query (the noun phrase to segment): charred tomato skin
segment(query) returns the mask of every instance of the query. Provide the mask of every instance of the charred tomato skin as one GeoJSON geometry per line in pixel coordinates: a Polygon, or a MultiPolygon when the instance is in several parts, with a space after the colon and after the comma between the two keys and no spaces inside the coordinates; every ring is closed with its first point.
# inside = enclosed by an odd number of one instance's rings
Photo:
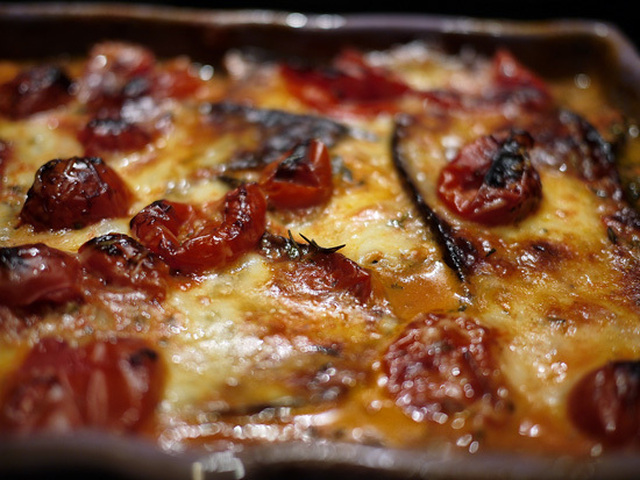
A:
{"type": "Polygon", "coordinates": [[[136,123],[132,123],[121,117],[106,117],[98,116],[90,120],[78,133],[78,138],[84,147],[84,153],[88,156],[95,156],[102,155],[106,153],[132,151],[141,149],[151,142],[152,135],[136,123]]]}
{"type": "Polygon", "coordinates": [[[542,184],[538,173],[531,163],[527,153],[533,144],[532,138],[524,132],[517,131],[484,136],[463,147],[455,159],[444,167],[438,179],[437,190],[438,196],[448,209],[464,219],[491,226],[517,223],[536,210],[542,197],[542,184]]]}
{"type": "Polygon", "coordinates": [[[15,119],[22,119],[27,118],[34,114],[55,108],[68,103],[71,99],[70,89],[72,85],[72,81],[62,69],[54,65],[44,64],[22,71],[12,80],[0,86],[0,114],[15,119]]]}
{"type": "Polygon", "coordinates": [[[263,172],[261,185],[267,196],[270,204],[277,208],[288,209],[306,208],[322,204],[328,201],[332,194],[333,189],[332,170],[330,157],[327,147],[321,142],[317,140],[313,140],[299,145],[286,154],[279,160],[268,165],[263,172]]]}
{"type": "Polygon", "coordinates": [[[31,225],[36,231],[70,229],[78,229],[107,218],[127,216],[132,199],[132,195],[127,185],[117,173],[98,157],[73,157],[66,159],[57,159],[47,162],[37,171],[34,182],[27,193],[27,197],[20,214],[20,220],[25,224],[31,225]]]}
{"type": "Polygon", "coordinates": [[[75,256],[40,243],[0,248],[0,304],[12,307],[26,307],[36,304],[59,304],[81,299],[82,295],[81,282],[81,267],[75,256]]]}
{"type": "Polygon", "coordinates": [[[169,268],[162,260],[133,238],[125,234],[117,233],[113,233],[93,238],[81,246],[78,251],[79,259],[87,274],[97,278],[106,286],[124,287],[153,299],[160,301],[165,298],[169,273],[169,268]]]}

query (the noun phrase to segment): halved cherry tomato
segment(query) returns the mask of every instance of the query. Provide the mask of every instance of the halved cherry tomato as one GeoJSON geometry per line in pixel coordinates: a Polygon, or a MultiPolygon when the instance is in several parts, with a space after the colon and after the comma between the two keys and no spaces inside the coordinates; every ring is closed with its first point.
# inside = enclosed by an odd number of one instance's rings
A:
{"type": "Polygon", "coordinates": [[[12,307],[24,307],[40,303],[49,303],[58,304],[73,300],[81,299],[82,295],[81,280],[81,269],[78,261],[74,256],[41,243],[0,248],[0,304],[12,307]]]}
{"type": "Polygon", "coordinates": [[[391,344],[383,358],[383,365],[388,378],[387,388],[398,406],[411,417],[417,420],[423,419],[441,422],[456,413],[473,407],[477,412],[495,420],[499,419],[506,413],[507,397],[505,385],[496,368],[496,361],[492,354],[490,332],[474,320],[463,315],[427,314],[419,317],[408,325],[400,336],[391,344]]]}
{"type": "Polygon", "coordinates": [[[44,64],[22,71],[12,80],[0,86],[0,114],[17,119],[25,118],[39,112],[44,111],[66,104],[71,98],[70,92],[71,80],[61,68],[53,65],[44,64]]]}
{"type": "Polygon", "coordinates": [[[169,269],[164,262],[136,240],[124,234],[112,233],[94,238],[82,245],[78,251],[81,264],[90,275],[99,278],[101,282],[108,286],[131,288],[137,292],[161,301],[165,296],[169,269]]]}
{"type": "Polygon", "coordinates": [[[145,129],[136,123],[132,123],[121,117],[93,117],[78,133],[78,138],[84,147],[84,154],[88,156],[99,156],[105,153],[118,152],[124,152],[138,150],[147,145],[152,139],[152,135],[145,129]]]}
{"type": "Polygon", "coordinates": [[[22,364],[8,379],[0,407],[0,430],[21,434],[28,434],[39,431],[66,432],[83,427],[96,427],[118,432],[139,430],[152,415],[161,394],[164,378],[161,360],[157,352],[141,339],[129,338],[118,338],[112,341],[97,341],[75,348],[62,341],[51,338],[45,338],[35,345],[22,364]]]}
{"type": "Polygon", "coordinates": [[[523,65],[507,50],[501,49],[495,53],[493,60],[493,79],[494,85],[490,94],[492,100],[501,102],[510,101],[533,108],[543,108],[551,105],[552,101],[552,96],[546,83],[539,77],[523,65]]]}
{"type": "Polygon", "coordinates": [[[438,182],[437,191],[440,198],[449,209],[463,218],[487,225],[509,224],[523,219],[537,208],[542,196],[542,189],[539,175],[532,165],[527,152],[533,145],[533,141],[528,134],[521,132],[511,132],[508,136],[500,135],[483,136],[462,148],[457,157],[442,170],[438,182]]]}
{"type": "Polygon", "coordinates": [[[262,189],[256,184],[245,184],[229,192],[219,204],[198,207],[188,204],[163,200],[155,202],[146,207],[133,218],[130,223],[133,234],[150,250],[161,257],[175,270],[186,273],[197,273],[212,268],[219,268],[229,264],[256,246],[265,230],[267,201],[262,189]]]}
{"type": "Polygon", "coordinates": [[[364,114],[376,114],[382,112],[396,110],[395,101],[404,94],[411,91],[410,87],[387,70],[381,67],[376,67],[369,64],[361,53],[355,50],[349,49],[342,52],[334,61],[330,68],[316,69],[298,68],[286,64],[281,66],[281,73],[290,92],[310,106],[320,111],[329,112],[333,110],[364,114]]]}
{"type": "Polygon", "coordinates": [[[92,111],[110,112],[114,113],[118,111],[126,99],[137,98],[149,93],[151,78],[156,61],[154,54],[149,50],[139,45],[122,42],[107,41],[95,45],[89,53],[89,57],[83,73],[79,81],[78,97],[82,102],[87,104],[92,111]]]}
{"type": "Polygon", "coordinates": [[[185,58],[179,58],[157,67],[151,87],[151,95],[157,98],[186,98],[195,94],[205,83],[192,68],[191,62],[185,58]]]}
{"type": "Polygon", "coordinates": [[[286,154],[279,160],[268,165],[263,172],[261,185],[268,197],[269,203],[277,208],[289,209],[304,208],[324,203],[331,197],[333,186],[331,161],[327,147],[321,142],[316,139],[299,145],[286,154]]]}
{"type": "Polygon", "coordinates": [[[27,194],[27,198],[20,213],[21,221],[31,225],[37,230],[78,229],[106,218],[112,218],[127,215],[132,198],[130,190],[118,174],[98,157],[73,157],[68,159],[57,159],[49,161],[38,170],[33,184],[27,194]]]}
{"type": "Polygon", "coordinates": [[[609,445],[621,445],[640,439],[640,361],[619,361],[609,363],[590,372],[580,379],[570,392],[568,400],[568,414],[574,425],[591,437],[609,445]]]}

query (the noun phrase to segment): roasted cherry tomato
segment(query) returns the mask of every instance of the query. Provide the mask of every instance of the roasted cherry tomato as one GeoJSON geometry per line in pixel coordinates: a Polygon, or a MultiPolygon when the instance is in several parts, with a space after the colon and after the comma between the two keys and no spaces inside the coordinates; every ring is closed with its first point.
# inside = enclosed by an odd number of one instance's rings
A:
{"type": "Polygon", "coordinates": [[[349,258],[338,252],[331,253],[317,253],[296,264],[291,271],[291,283],[296,289],[314,296],[330,296],[346,292],[359,301],[364,303],[370,298],[372,291],[372,281],[370,273],[349,258]]]}
{"type": "Polygon", "coordinates": [[[81,246],[78,252],[81,264],[89,274],[100,279],[103,285],[128,288],[136,292],[161,301],[165,296],[169,271],[168,267],[164,262],[136,240],[124,234],[112,233],[92,239],[81,246]]]}
{"type": "Polygon", "coordinates": [[[35,345],[22,364],[8,379],[0,408],[0,429],[17,434],[28,434],[40,431],[62,433],[85,427],[94,427],[119,432],[139,430],[151,416],[160,397],[164,381],[163,367],[159,354],[143,340],[131,338],[119,338],[112,341],[96,341],[74,348],[62,341],[51,338],[45,338],[35,345]]]}
{"type": "Polygon", "coordinates": [[[454,160],[443,169],[438,180],[437,192],[440,198],[450,210],[463,218],[487,225],[509,224],[523,219],[537,208],[542,196],[542,189],[539,175],[531,163],[527,151],[532,147],[533,141],[529,135],[519,132],[513,132],[506,136],[493,135],[481,137],[463,148],[454,160]]]}
{"type": "Polygon", "coordinates": [[[501,102],[509,101],[524,105],[531,108],[538,108],[550,106],[552,102],[552,96],[545,82],[531,71],[526,68],[520,63],[516,59],[511,53],[505,50],[498,50],[493,58],[493,88],[490,94],[493,100],[501,102]]]}
{"type": "Polygon", "coordinates": [[[152,136],[146,129],[135,123],[132,123],[121,117],[95,117],[86,124],[78,133],[78,138],[84,147],[84,154],[88,156],[99,156],[106,153],[134,151],[142,148],[152,141],[152,136]]]}
{"type": "Polygon", "coordinates": [[[49,303],[58,304],[82,298],[81,269],[76,257],[43,244],[42,243],[0,248],[0,304],[6,305],[10,307],[24,307],[35,304],[49,303]]]}
{"type": "Polygon", "coordinates": [[[12,80],[0,86],[0,114],[16,119],[26,118],[36,113],[52,109],[65,104],[70,100],[70,89],[72,82],[63,70],[53,65],[40,65],[21,72],[12,80]]]}
{"type": "Polygon", "coordinates": [[[38,170],[33,184],[29,190],[20,215],[21,222],[32,225],[36,230],[78,229],[107,218],[127,216],[132,197],[130,190],[116,172],[99,158],[91,157],[73,157],[68,159],[58,159],[49,161],[38,170]]]}
{"type": "Polygon", "coordinates": [[[299,145],[291,151],[284,155],[282,159],[268,165],[263,172],[261,184],[268,197],[269,203],[277,208],[289,209],[304,208],[324,203],[331,197],[333,186],[331,161],[327,147],[321,141],[313,140],[304,144],[299,145]]]}
{"type": "Polygon", "coordinates": [[[609,363],[586,374],[571,390],[568,400],[568,414],[573,423],[583,432],[595,439],[609,445],[621,445],[640,439],[640,361],[619,361],[609,363]]]}
{"type": "Polygon", "coordinates": [[[297,68],[290,65],[283,65],[280,70],[290,92],[308,105],[320,111],[346,111],[351,113],[368,114],[374,114],[386,111],[395,111],[396,107],[394,102],[403,95],[411,91],[410,87],[391,73],[383,68],[369,65],[361,53],[354,50],[345,50],[334,61],[331,67],[320,69],[297,68]]]}
{"type": "Polygon", "coordinates": [[[133,218],[130,223],[133,234],[150,250],[161,257],[175,270],[186,273],[197,273],[212,268],[220,268],[234,261],[257,245],[266,228],[266,198],[258,184],[245,184],[227,193],[221,203],[198,207],[182,203],[163,200],[155,202],[146,207],[133,218]]]}
{"type": "Polygon", "coordinates": [[[143,47],[122,42],[105,42],[95,45],[89,53],[89,57],[82,76],[79,81],[78,98],[89,106],[92,111],[111,112],[117,112],[127,99],[136,98],[149,94],[151,86],[151,79],[156,61],[155,57],[151,51],[143,47]]]}
{"type": "Polygon", "coordinates": [[[383,358],[383,366],[388,377],[387,388],[399,407],[416,420],[426,419],[441,422],[457,412],[473,408],[477,412],[496,420],[506,411],[507,398],[506,389],[496,367],[491,348],[490,332],[471,319],[461,315],[429,314],[420,317],[408,325],[400,336],[391,344],[383,358]]]}
{"type": "Polygon", "coordinates": [[[172,61],[168,62],[157,68],[151,88],[151,93],[154,97],[161,98],[187,98],[196,94],[197,92],[205,83],[193,69],[190,61],[184,58],[179,58],[172,61]]]}

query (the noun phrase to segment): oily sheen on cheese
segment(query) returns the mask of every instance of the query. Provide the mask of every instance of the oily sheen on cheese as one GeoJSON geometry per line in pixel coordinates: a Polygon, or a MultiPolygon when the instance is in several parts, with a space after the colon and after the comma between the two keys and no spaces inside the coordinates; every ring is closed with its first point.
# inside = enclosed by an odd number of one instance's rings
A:
{"type": "Polygon", "coordinates": [[[5,435],[65,434],[86,428],[143,438],[168,451],[300,440],[336,440],[396,447],[447,448],[470,453],[498,451],[596,456],[621,449],[636,450],[640,431],[640,369],[638,215],[628,201],[618,167],[635,141],[633,125],[609,104],[596,83],[544,81],[506,50],[463,58],[417,43],[374,52],[340,51],[329,64],[254,59],[230,51],[223,67],[202,66],[184,57],[162,60],[144,46],[111,41],[93,45],[83,58],[35,63],[0,62],[0,349],[0,431],[5,435]]]}

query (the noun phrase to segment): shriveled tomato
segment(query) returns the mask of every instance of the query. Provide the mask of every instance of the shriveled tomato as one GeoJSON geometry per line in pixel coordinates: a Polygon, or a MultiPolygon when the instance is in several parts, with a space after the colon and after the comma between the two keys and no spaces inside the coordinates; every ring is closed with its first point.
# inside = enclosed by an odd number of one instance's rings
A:
{"type": "Polygon", "coordinates": [[[58,339],[46,338],[35,345],[22,364],[8,379],[0,407],[0,430],[21,434],[28,434],[39,431],[62,433],[85,427],[97,427],[118,432],[133,431],[141,428],[152,415],[160,397],[164,381],[163,365],[158,353],[143,340],[134,338],[118,338],[112,341],[94,341],[76,348],[58,339]]]}
{"type": "Polygon", "coordinates": [[[197,92],[205,83],[199,76],[188,59],[184,58],[178,58],[164,64],[160,67],[156,69],[151,87],[151,93],[154,97],[161,98],[185,98],[195,95],[197,92]]]}
{"type": "Polygon", "coordinates": [[[112,112],[117,112],[126,99],[137,98],[149,93],[151,78],[156,61],[155,57],[151,51],[142,46],[123,42],[106,41],[95,45],[90,51],[84,72],[79,80],[78,98],[93,111],[112,112]]]}
{"type": "Polygon", "coordinates": [[[88,274],[98,278],[107,286],[124,287],[158,300],[162,300],[165,296],[169,271],[168,267],[164,262],[136,240],[124,234],[113,233],[91,239],[80,247],[78,252],[80,261],[88,274]]]}
{"type": "Polygon", "coordinates": [[[529,135],[523,132],[512,132],[507,135],[501,134],[484,136],[463,147],[457,157],[442,170],[438,180],[437,192],[440,198],[449,209],[463,218],[488,225],[510,224],[521,220],[536,209],[542,197],[542,188],[539,176],[528,157],[528,151],[533,145],[533,141],[529,135]]]}
{"type": "Polygon", "coordinates": [[[522,64],[507,50],[499,49],[493,57],[493,84],[489,94],[492,100],[501,102],[510,101],[531,108],[543,108],[551,105],[552,97],[549,88],[545,82],[522,64]]]}
{"type": "Polygon", "coordinates": [[[135,123],[130,122],[123,118],[117,117],[96,117],[90,120],[78,133],[78,138],[84,147],[84,154],[88,156],[99,156],[106,153],[117,152],[124,152],[138,150],[146,146],[152,139],[152,135],[143,127],[135,123]]]}
{"type": "Polygon", "coordinates": [[[340,111],[362,114],[375,114],[387,111],[395,111],[397,107],[394,102],[403,95],[411,91],[409,86],[386,69],[370,65],[361,53],[355,50],[349,49],[342,52],[329,68],[298,68],[291,65],[282,65],[281,73],[290,92],[308,105],[322,112],[340,111]]]}
{"type": "Polygon", "coordinates": [[[16,119],[26,118],[36,113],[48,110],[65,104],[71,99],[70,90],[72,82],[65,72],[57,66],[44,64],[22,71],[12,80],[0,86],[0,114],[16,119]]]}
{"type": "Polygon", "coordinates": [[[130,190],[117,173],[98,157],[73,157],[68,159],[57,159],[49,161],[38,170],[33,184],[28,191],[26,200],[20,213],[21,221],[32,226],[37,230],[79,229],[106,218],[112,218],[127,215],[132,198],[130,190]]]}
{"type": "Polygon", "coordinates": [[[266,198],[258,184],[244,184],[226,194],[222,202],[211,205],[198,206],[165,200],[157,201],[146,207],[133,218],[130,223],[133,234],[150,250],[161,257],[175,270],[186,273],[196,273],[212,268],[222,267],[234,261],[257,245],[266,228],[266,198]]]}
{"type": "Polygon", "coordinates": [[[6,305],[10,307],[24,307],[36,304],[49,303],[58,304],[82,298],[81,277],[81,268],[75,256],[41,243],[0,248],[0,304],[6,305]]]}
{"type": "Polygon", "coordinates": [[[500,418],[507,410],[507,390],[498,372],[491,348],[490,332],[471,319],[462,315],[428,314],[418,318],[407,326],[402,334],[391,344],[383,358],[383,366],[388,377],[387,388],[398,406],[416,420],[426,419],[441,422],[457,412],[473,408],[476,412],[494,420],[500,418]]]}
{"type": "Polygon", "coordinates": [[[572,422],[582,431],[591,437],[608,445],[621,445],[640,439],[640,361],[619,361],[609,363],[590,372],[580,379],[572,389],[568,398],[568,415],[572,422]]]}
{"type": "Polygon", "coordinates": [[[371,272],[356,263],[338,251],[345,245],[327,248],[319,246],[314,240],[305,239],[307,243],[299,243],[289,238],[267,233],[261,239],[261,253],[272,260],[277,261],[274,265],[275,272],[274,279],[275,286],[285,294],[316,299],[326,299],[346,294],[362,303],[368,302],[374,291],[374,280],[371,272]]]}
{"type": "Polygon", "coordinates": [[[333,185],[331,161],[327,147],[321,142],[317,140],[312,140],[294,148],[279,160],[268,165],[263,172],[261,184],[268,197],[269,203],[277,208],[290,209],[304,208],[324,203],[330,198],[333,190],[333,185]]]}

